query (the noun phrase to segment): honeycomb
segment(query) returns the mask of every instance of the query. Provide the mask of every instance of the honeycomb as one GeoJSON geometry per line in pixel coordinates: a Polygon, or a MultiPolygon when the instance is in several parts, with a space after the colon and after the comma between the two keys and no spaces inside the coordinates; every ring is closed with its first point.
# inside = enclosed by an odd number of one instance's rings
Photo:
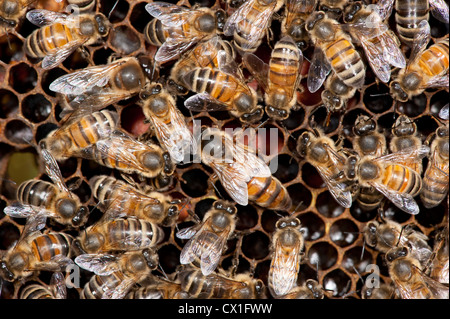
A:
{"type": "MultiPolygon", "coordinates": [[[[294,214],[299,218],[305,230],[305,259],[300,267],[299,285],[310,279],[317,279],[326,290],[326,298],[361,298],[362,278],[367,277],[366,266],[373,263],[379,266],[383,283],[391,283],[382,253],[364,245],[362,231],[367,222],[377,218],[378,211],[362,211],[355,201],[350,209],[344,208],[335,202],[315,168],[295,153],[296,139],[315,122],[326,134],[335,140],[344,135],[344,146],[351,147],[353,126],[358,115],[365,114],[375,119],[389,141],[391,136],[390,130],[398,114],[405,114],[415,121],[423,140],[441,124],[437,115],[450,96],[447,89],[428,90],[405,103],[396,103],[390,96],[388,87],[376,79],[368,67],[365,84],[348,103],[347,111],[341,116],[334,113],[326,126],[327,111],[321,105],[320,90],[313,94],[304,89],[299,98],[300,108],[292,112],[289,118],[282,122],[270,120],[263,127],[278,129],[279,147],[269,160],[278,160],[278,169],[274,174],[285,186],[293,200],[294,214]]],[[[49,180],[40,166],[35,145],[60,125],[60,106],[54,92],[49,90],[49,84],[61,75],[87,67],[88,63],[77,51],[56,68],[49,70],[42,69],[23,53],[24,40],[36,27],[23,18],[16,31],[0,37],[0,185],[0,251],[2,255],[18,240],[25,220],[4,215],[3,208],[15,201],[15,190],[22,180],[33,178],[49,180]],[[16,161],[33,168],[24,177],[13,173],[16,161]]],[[[237,232],[242,234],[241,245],[237,238],[229,240],[219,267],[229,269],[237,252],[239,256],[238,273],[248,271],[254,266],[254,277],[261,278],[266,285],[270,263],[270,244],[276,221],[288,212],[275,212],[250,204],[246,206],[237,205],[238,213],[237,232]]],[[[104,44],[86,47],[95,64],[105,64],[109,55],[128,56],[152,55],[155,51],[145,40],[143,34],[144,27],[151,18],[145,10],[146,1],[121,0],[115,1],[99,0],[95,10],[109,16],[114,29],[104,44]]],[[[220,182],[212,179],[212,169],[198,163],[177,166],[173,185],[166,193],[176,198],[190,198],[188,208],[202,218],[215,199],[223,197],[229,199],[220,182]]],[[[71,158],[59,164],[67,185],[81,177],[82,184],[74,191],[91,210],[88,226],[92,224],[101,216],[88,184],[88,179],[96,174],[116,174],[112,170],[83,159],[71,158]]],[[[421,213],[413,216],[401,211],[387,201],[384,207],[385,216],[403,225],[413,224],[432,240],[437,230],[448,221],[448,198],[432,210],[424,208],[417,197],[421,213]]],[[[179,264],[180,252],[185,242],[175,237],[176,230],[192,225],[191,221],[186,220],[165,229],[166,239],[157,247],[161,266],[167,275],[174,275],[179,264]]],[[[135,97],[109,106],[120,114],[120,126],[136,136],[143,132],[143,115],[135,97]]],[[[184,106],[182,98],[178,98],[177,105],[188,121],[201,120],[202,124],[221,128],[241,126],[239,121],[225,112],[194,113],[193,118],[184,106]]],[[[12,283],[3,282],[0,299],[17,299],[22,287],[32,282],[49,284],[51,273],[43,271],[23,280],[12,283]]],[[[448,35],[448,26],[429,16],[433,42],[448,35]]],[[[68,298],[77,299],[82,288],[93,274],[82,270],[81,289],[68,289],[68,298]]],[[[37,7],[62,11],[67,4],[48,0],[35,3],[37,7]]],[[[280,21],[274,19],[272,27],[276,38],[279,33],[280,21]]],[[[65,230],[62,226],[48,222],[47,230],[65,230]]],[[[268,43],[263,43],[257,53],[271,52],[268,43]]],[[[201,0],[201,6],[213,6],[213,0],[201,0]]],[[[162,75],[170,73],[170,64],[160,70],[162,75]]],[[[312,48],[304,51],[304,56],[311,60],[312,48]]],[[[306,88],[306,74],[301,83],[306,88]]],[[[76,232],[68,230],[69,234],[76,236],[76,232]]]]}

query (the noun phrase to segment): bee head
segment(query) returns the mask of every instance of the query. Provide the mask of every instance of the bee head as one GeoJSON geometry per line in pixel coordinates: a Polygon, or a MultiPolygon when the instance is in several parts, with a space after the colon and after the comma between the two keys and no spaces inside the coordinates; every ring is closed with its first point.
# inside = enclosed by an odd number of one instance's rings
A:
{"type": "Polygon", "coordinates": [[[226,22],[227,16],[225,11],[221,9],[220,9],[215,12],[216,23],[217,25],[217,30],[222,33],[226,22]]]}
{"type": "Polygon", "coordinates": [[[298,139],[297,143],[296,150],[300,156],[305,157],[306,157],[308,153],[308,149],[311,144],[311,133],[309,132],[303,132],[298,139]]]}
{"type": "Polygon", "coordinates": [[[362,8],[362,3],[359,1],[355,2],[354,2],[349,5],[344,9],[343,18],[343,19],[345,23],[354,22],[354,20],[358,13],[362,8]]]}
{"type": "Polygon", "coordinates": [[[392,133],[396,136],[408,136],[414,134],[416,131],[416,126],[412,120],[408,117],[404,115],[400,115],[396,121],[394,127],[393,125],[392,133]]]}
{"type": "Polygon", "coordinates": [[[15,279],[15,275],[10,271],[6,261],[1,261],[0,264],[0,277],[9,282],[13,282],[15,279]]]}
{"type": "Polygon", "coordinates": [[[105,37],[109,33],[111,26],[111,24],[107,18],[107,17],[100,13],[98,14],[96,14],[94,18],[95,19],[96,27],[97,32],[103,37],[105,37]]]}
{"type": "Polygon", "coordinates": [[[400,83],[396,80],[390,83],[390,94],[397,100],[402,102],[406,102],[408,99],[408,95],[405,91],[400,83]]]}
{"type": "Polygon", "coordinates": [[[240,118],[239,118],[242,123],[247,123],[251,124],[260,121],[264,114],[263,108],[262,108],[259,104],[254,111],[250,113],[246,113],[240,116],[240,118]]]}
{"type": "Polygon", "coordinates": [[[89,214],[89,209],[85,206],[81,206],[77,211],[74,217],[72,218],[72,222],[73,226],[78,227],[84,225],[87,221],[89,214]]]}
{"type": "Polygon", "coordinates": [[[288,110],[279,108],[276,108],[272,106],[268,105],[265,109],[268,116],[276,120],[280,120],[279,121],[287,119],[289,117],[289,113],[288,110]]]}
{"type": "Polygon", "coordinates": [[[234,204],[231,202],[224,200],[218,200],[213,203],[213,205],[214,209],[218,210],[222,210],[226,212],[231,215],[235,215],[237,212],[237,210],[234,204]]]}
{"type": "Polygon", "coordinates": [[[355,135],[360,136],[365,136],[370,134],[375,131],[376,127],[376,122],[372,119],[369,117],[365,115],[359,115],[357,119],[353,128],[353,131],[355,135]]]}

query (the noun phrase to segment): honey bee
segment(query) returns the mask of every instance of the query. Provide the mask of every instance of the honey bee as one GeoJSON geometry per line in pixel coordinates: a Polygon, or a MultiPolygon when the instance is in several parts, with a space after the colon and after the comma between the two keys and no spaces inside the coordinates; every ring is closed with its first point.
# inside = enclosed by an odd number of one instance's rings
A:
{"type": "Polygon", "coordinates": [[[203,275],[207,276],[215,270],[219,262],[223,252],[226,248],[226,242],[235,232],[237,208],[230,202],[222,200],[218,200],[213,203],[213,207],[205,214],[202,223],[181,230],[175,235],[179,238],[184,239],[190,239],[183,248],[180,255],[180,263],[184,265],[194,262],[199,264],[203,275]]]}
{"type": "Polygon", "coordinates": [[[257,105],[257,95],[255,91],[245,83],[245,79],[235,63],[231,60],[223,50],[218,52],[219,69],[201,68],[195,68],[185,74],[183,78],[184,86],[197,94],[185,100],[184,104],[189,110],[196,111],[211,111],[228,110],[231,115],[238,118],[245,123],[254,123],[260,120],[264,114],[261,106],[257,105]]]}
{"type": "Polygon", "coordinates": [[[180,271],[178,274],[181,284],[182,290],[186,292],[192,297],[198,299],[265,299],[265,286],[261,279],[255,279],[247,273],[237,274],[231,278],[221,274],[213,273],[206,276],[202,274],[201,270],[196,268],[188,268],[180,271]]]}
{"type": "Polygon", "coordinates": [[[356,182],[359,187],[371,187],[377,190],[399,208],[408,213],[414,215],[419,213],[419,208],[413,197],[419,194],[422,187],[422,180],[420,174],[409,167],[398,163],[405,163],[421,161],[429,152],[429,148],[423,145],[420,149],[408,149],[398,152],[378,157],[372,156],[365,156],[361,158],[355,155],[348,156],[346,167],[344,170],[346,178],[350,181],[356,182]]]}
{"type": "MultiPolygon", "coordinates": [[[[353,149],[361,156],[371,155],[374,156],[383,156],[386,152],[386,140],[384,134],[377,131],[376,121],[364,115],[359,115],[355,122],[355,126],[353,128],[354,137],[353,142],[353,149]]],[[[368,188],[360,187],[357,200],[361,208],[369,211],[379,206],[384,196],[374,188],[368,188]]]]}
{"type": "Polygon", "coordinates": [[[390,82],[390,93],[397,101],[405,102],[413,97],[422,93],[425,89],[430,88],[449,87],[449,81],[448,73],[449,69],[449,43],[448,37],[437,42],[426,49],[426,47],[430,39],[430,28],[427,21],[423,21],[418,24],[422,28],[416,35],[413,42],[410,57],[405,68],[400,70],[397,76],[390,82]]]}
{"type": "Polygon", "coordinates": [[[161,227],[154,223],[134,217],[120,218],[112,219],[106,218],[87,228],[85,232],[80,233],[80,236],[74,241],[74,245],[84,254],[94,254],[113,251],[137,251],[153,247],[160,243],[164,237],[164,233],[161,227]]]}
{"type": "Polygon", "coordinates": [[[303,54],[290,36],[285,36],[276,43],[272,52],[269,64],[265,63],[256,56],[250,53],[246,53],[243,58],[245,65],[261,86],[265,92],[266,113],[272,118],[280,121],[288,118],[291,109],[296,107],[297,103],[297,89],[299,88],[301,77],[301,69],[303,61],[303,54]]]}
{"type": "Polygon", "coordinates": [[[127,57],[111,61],[105,65],[90,67],[64,75],[58,78],[50,84],[49,89],[62,94],[61,98],[64,111],[60,114],[62,118],[67,114],[77,110],[89,110],[91,113],[97,111],[109,105],[128,98],[140,92],[146,83],[145,75],[137,58],[133,57],[127,57]]]}
{"type": "Polygon", "coordinates": [[[357,1],[346,7],[344,13],[344,21],[348,23],[347,26],[351,26],[349,30],[352,36],[363,48],[369,63],[376,76],[384,83],[389,82],[391,74],[391,66],[403,69],[406,65],[406,60],[400,48],[400,42],[394,33],[390,30],[385,22],[389,18],[388,14],[392,11],[392,2],[386,1],[381,1],[376,5],[365,5],[361,2],[357,1]]]}
{"type": "Polygon", "coordinates": [[[351,37],[345,33],[340,24],[335,20],[328,17],[326,13],[322,11],[316,11],[310,15],[306,22],[306,30],[308,31],[315,48],[310,66],[307,81],[308,90],[313,93],[317,91],[322,85],[330,71],[333,70],[340,79],[348,86],[355,88],[359,88],[364,84],[365,76],[365,67],[359,54],[354,47],[351,41],[351,37]]]}
{"type": "Polygon", "coordinates": [[[108,214],[108,218],[112,219],[120,217],[134,216],[147,221],[165,226],[170,226],[175,223],[178,217],[178,209],[175,204],[179,201],[173,201],[171,197],[157,192],[152,192],[146,195],[127,183],[121,181],[109,176],[102,175],[92,177],[89,181],[94,197],[98,200],[101,206],[108,210],[104,214],[108,214]]]}
{"type": "Polygon", "coordinates": [[[137,173],[141,176],[151,178],[161,175],[171,175],[174,171],[175,167],[169,153],[165,151],[157,144],[149,142],[142,142],[129,135],[123,131],[119,130],[112,131],[109,137],[98,141],[94,144],[84,150],[80,156],[87,159],[91,159],[104,166],[122,171],[127,174],[137,173]]]}
{"type": "Polygon", "coordinates": [[[298,273],[300,265],[301,254],[304,247],[304,240],[303,235],[300,229],[301,224],[298,218],[286,217],[277,221],[276,226],[276,230],[272,238],[272,255],[270,268],[268,278],[268,286],[273,296],[285,295],[291,291],[297,281],[298,273]]]}
{"type": "Polygon", "coordinates": [[[111,133],[117,128],[119,117],[117,113],[107,110],[102,110],[91,114],[72,116],[59,128],[49,134],[46,138],[41,141],[41,148],[47,149],[56,160],[63,160],[73,156],[84,156],[86,148],[90,147],[100,140],[110,137],[111,133]]]}
{"type": "Polygon", "coordinates": [[[426,208],[431,208],[440,204],[448,194],[449,186],[449,130],[448,125],[442,125],[437,129],[435,133],[430,136],[435,136],[435,137],[430,146],[431,150],[427,167],[423,177],[423,185],[420,197],[423,204],[426,208]]]}
{"type": "MultiPolygon", "coordinates": [[[[413,148],[417,149],[421,147],[422,142],[417,132],[417,127],[415,123],[409,118],[405,115],[400,115],[394,124],[391,131],[393,136],[390,143],[390,149],[393,153],[404,150],[404,149],[413,148]]],[[[417,162],[415,163],[405,163],[402,165],[408,166],[408,164],[412,164],[410,167],[420,174],[422,173],[422,162],[417,162]]]]}
{"type": "Polygon", "coordinates": [[[56,67],[77,49],[84,45],[93,45],[108,35],[111,27],[110,23],[106,17],[100,13],[86,13],[77,15],[73,15],[40,9],[30,10],[26,15],[27,19],[32,23],[40,27],[40,28],[34,31],[26,38],[25,47],[25,51],[27,55],[33,58],[43,58],[41,66],[44,69],[50,69],[56,67]]]}
{"type": "Polygon", "coordinates": [[[291,207],[292,201],[289,194],[286,189],[279,180],[272,176],[270,169],[265,162],[256,155],[253,150],[236,141],[224,132],[217,129],[207,128],[202,132],[201,151],[201,159],[204,164],[211,167],[220,180],[225,189],[235,202],[244,206],[248,205],[249,201],[253,202],[259,206],[274,210],[286,210],[291,207]]]}
{"type": "Polygon", "coordinates": [[[18,23],[20,19],[24,16],[27,9],[30,4],[36,0],[0,0],[0,36],[2,36],[4,32],[8,34],[8,30],[14,30],[18,23]]]}
{"type": "Polygon", "coordinates": [[[220,32],[223,27],[226,15],[222,9],[214,10],[206,7],[198,8],[188,8],[163,2],[154,2],[146,5],[147,12],[155,18],[146,27],[144,31],[146,38],[152,45],[160,46],[154,58],[157,63],[161,64],[178,57],[182,53],[189,49],[193,45],[201,41],[205,41],[220,32]]]}
{"type": "Polygon", "coordinates": [[[324,12],[331,18],[337,20],[341,17],[345,8],[346,8],[350,1],[348,0],[319,0],[319,8],[324,12]]]}
{"type": "Polygon", "coordinates": [[[225,57],[230,61],[235,61],[236,54],[230,42],[223,40],[218,36],[216,35],[209,40],[198,43],[195,47],[184,54],[180,60],[175,63],[171,70],[170,78],[177,84],[183,86],[184,84],[183,77],[191,70],[198,67],[201,68],[208,68],[215,69],[219,68],[218,53],[221,50],[225,51],[225,57]]]}
{"type": "Polygon", "coordinates": [[[436,280],[441,283],[449,285],[449,234],[448,225],[446,225],[443,230],[438,233],[435,239],[435,243],[433,251],[433,254],[430,259],[430,271],[429,275],[432,279],[436,280]]]}
{"type": "Polygon", "coordinates": [[[191,154],[195,154],[197,150],[196,142],[186,124],[186,120],[176,106],[175,100],[163,86],[159,83],[146,84],[140,95],[142,102],[142,108],[146,118],[151,124],[161,145],[169,152],[171,158],[176,162],[188,162],[191,154]]]}
{"type": "Polygon", "coordinates": [[[35,180],[33,179],[22,182],[17,189],[16,194],[18,202],[5,208],[4,213],[12,217],[19,218],[28,218],[37,214],[43,217],[51,217],[61,224],[77,227],[84,225],[87,220],[89,212],[88,208],[81,204],[79,197],[75,194],[71,192],[64,182],[61,172],[57,163],[53,156],[45,149],[40,149],[41,157],[44,161],[47,174],[52,180],[54,184],[41,180],[35,180]]]}
{"type": "Polygon", "coordinates": [[[30,217],[27,221],[23,229],[20,237],[13,247],[8,250],[0,262],[0,274],[2,278],[10,282],[31,276],[36,271],[62,271],[68,265],[73,263],[70,258],[71,252],[71,246],[74,239],[71,235],[60,232],[51,232],[43,234],[39,231],[45,227],[45,219],[30,217]]]}
{"type": "MultiPolygon", "coordinates": [[[[77,6],[77,8],[81,14],[82,13],[91,12],[95,10],[96,0],[67,0],[68,3],[72,5],[77,6]]],[[[63,0],[54,0],[58,2],[61,1],[63,0]]]]}
{"type": "Polygon", "coordinates": [[[323,299],[324,297],[323,287],[315,280],[311,279],[308,279],[303,286],[297,286],[291,289],[286,295],[279,296],[275,298],[282,299],[323,299]]]}
{"type": "Polygon", "coordinates": [[[224,35],[229,36],[233,36],[233,43],[239,52],[241,54],[254,52],[260,45],[264,36],[265,36],[271,22],[273,14],[279,10],[284,3],[284,1],[278,0],[250,0],[243,3],[227,20],[224,27],[224,35]]]}
{"type": "Polygon", "coordinates": [[[27,286],[21,291],[19,299],[67,299],[67,291],[66,284],[64,276],[61,272],[55,272],[52,276],[49,285],[32,284],[27,286]]]}
{"type": "Polygon", "coordinates": [[[348,86],[337,76],[334,71],[330,76],[328,76],[324,84],[324,89],[321,94],[322,101],[328,112],[329,116],[334,112],[345,112],[347,105],[347,101],[353,97],[357,89],[349,86],[348,86]]]}
{"type": "Polygon", "coordinates": [[[282,20],[281,29],[282,34],[290,36],[295,42],[299,49],[304,50],[308,48],[310,40],[308,34],[305,29],[305,22],[307,18],[315,9],[319,0],[287,0],[285,6],[285,10],[284,19],[282,20]]]}
{"type": "Polygon", "coordinates": [[[384,283],[380,283],[379,287],[369,287],[365,284],[362,289],[361,294],[362,299],[394,299],[395,295],[395,291],[393,285],[384,283]]]}
{"type": "Polygon", "coordinates": [[[403,227],[399,224],[391,220],[387,220],[383,223],[379,223],[376,221],[370,221],[364,228],[363,232],[365,241],[367,245],[383,253],[387,253],[391,249],[397,247],[408,247],[410,250],[411,256],[418,260],[421,265],[421,270],[429,259],[432,253],[431,247],[427,244],[428,237],[422,233],[414,230],[410,226],[403,227]]]}
{"type": "Polygon", "coordinates": [[[143,280],[149,275],[152,270],[156,269],[159,262],[158,255],[150,249],[146,249],[141,252],[126,252],[120,255],[104,254],[87,254],[81,255],[75,258],[75,263],[82,268],[86,269],[95,273],[84,287],[80,295],[80,299],[123,299],[135,284],[143,280]]]}
{"type": "Polygon", "coordinates": [[[449,291],[448,287],[432,279],[423,273],[421,270],[419,261],[411,256],[408,247],[397,247],[390,250],[386,255],[386,260],[388,264],[389,273],[397,291],[402,299],[449,299],[449,291]]]}
{"type": "MultiPolygon", "coordinates": [[[[421,23],[423,20],[428,21],[429,17],[429,10],[437,20],[449,24],[449,13],[448,4],[443,0],[423,0],[419,1],[403,0],[396,0],[395,5],[396,12],[395,17],[396,26],[399,38],[402,42],[409,46],[413,45],[415,35],[421,32],[425,26],[421,23]]],[[[394,0],[386,0],[392,3],[394,0]]]]}
{"type": "Polygon", "coordinates": [[[131,291],[127,294],[126,299],[189,299],[189,295],[181,289],[181,284],[176,281],[171,281],[167,279],[154,276],[151,277],[151,283],[138,288],[131,291]]]}
{"type": "Polygon", "coordinates": [[[299,138],[297,142],[296,150],[299,155],[306,159],[306,161],[316,168],[335,200],[342,206],[347,208],[351,207],[352,201],[351,193],[346,184],[338,178],[340,176],[345,164],[346,159],[344,155],[338,154],[334,141],[332,140],[319,130],[315,129],[314,132],[304,132],[299,138]]]}

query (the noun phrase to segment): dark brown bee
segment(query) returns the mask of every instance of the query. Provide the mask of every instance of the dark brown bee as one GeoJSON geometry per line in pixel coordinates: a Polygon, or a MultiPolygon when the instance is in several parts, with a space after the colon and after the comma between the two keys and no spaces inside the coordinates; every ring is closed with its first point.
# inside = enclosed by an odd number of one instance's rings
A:
{"type": "Polygon", "coordinates": [[[361,294],[362,299],[394,299],[395,295],[395,289],[393,285],[391,284],[381,283],[379,287],[369,287],[365,284],[362,289],[361,294]]]}
{"type": "Polygon", "coordinates": [[[437,129],[435,133],[435,137],[431,145],[429,160],[423,179],[423,185],[420,197],[424,206],[427,208],[431,208],[440,204],[448,194],[449,186],[449,130],[448,126],[442,126],[437,129]]]}
{"type": "Polygon", "coordinates": [[[67,299],[67,292],[65,279],[64,275],[60,272],[54,272],[49,285],[32,284],[25,287],[20,293],[19,299],[67,299]]]}
{"type": "Polygon", "coordinates": [[[305,28],[305,22],[308,17],[315,9],[319,0],[287,0],[285,6],[285,12],[281,27],[282,34],[292,37],[292,38],[300,50],[306,50],[309,46],[310,39],[308,34],[305,28]]]}
{"type": "Polygon", "coordinates": [[[291,289],[287,294],[283,295],[277,297],[277,299],[324,299],[324,289],[317,281],[312,279],[308,279],[303,286],[297,286],[291,289]]]}
{"type": "Polygon", "coordinates": [[[4,33],[7,33],[15,29],[20,19],[24,16],[28,6],[36,0],[0,0],[0,36],[3,36],[4,33]]]}
{"type": "Polygon", "coordinates": [[[150,222],[166,226],[170,226],[175,223],[178,217],[178,210],[175,204],[179,201],[173,201],[171,197],[157,192],[152,192],[148,194],[144,194],[132,186],[126,183],[109,176],[101,175],[92,177],[89,182],[94,196],[106,210],[105,214],[108,214],[108,218],[112,218],[132,216],[146,220],[150,222]]]}
{"type": "Polygon", "coordinates": [[[127,294],[126,299],[189,299],[189,294],[181,290],[181,284],[177,281],[172,281],[168,279],[152,276],[149,283],[131,291],[127,294]]]}
{"type": "Polygon", "coordinates": [[[337,76],[334,71],[330,76],[328,76],[324,84],[324,89],[321,94],[322,101],[327,110],[329,114],[335,112],[345,112],[347,105],[347,101],[353,97],[356,91],[356,88],[347,85],[337,76]]]}
{"type": "Polygon", "coordinates": [[[433,254],[430,259],[429,271],[429,275],[432,279],[436,280],[441,283],[449,285],[449,228],[447,224],[441,231],[439,231],[435,238],[435,243],[433,251],[433,254]]]}

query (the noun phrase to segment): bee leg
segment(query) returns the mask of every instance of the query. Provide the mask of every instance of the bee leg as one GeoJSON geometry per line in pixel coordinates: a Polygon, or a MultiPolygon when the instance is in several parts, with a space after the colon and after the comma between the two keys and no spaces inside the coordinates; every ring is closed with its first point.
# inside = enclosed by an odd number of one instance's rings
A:
{"type": "Polygon", "coordinates": [[[274,37],[272,29],[268,29],[268,31],[266,33],[267,42],[269,47],[270,47],[271,51],[273,50],[273,47],[271,43],[273,41],[274,37]]]}
{"type": "Polygon", "coordinates": [[[90,65],[95,65],[95,64],[92,59],[91,54],[85,49],[87,48],[81,47],[80,46],[78,50],[80,51],[82,58],[88,61],[90,65]]]}

